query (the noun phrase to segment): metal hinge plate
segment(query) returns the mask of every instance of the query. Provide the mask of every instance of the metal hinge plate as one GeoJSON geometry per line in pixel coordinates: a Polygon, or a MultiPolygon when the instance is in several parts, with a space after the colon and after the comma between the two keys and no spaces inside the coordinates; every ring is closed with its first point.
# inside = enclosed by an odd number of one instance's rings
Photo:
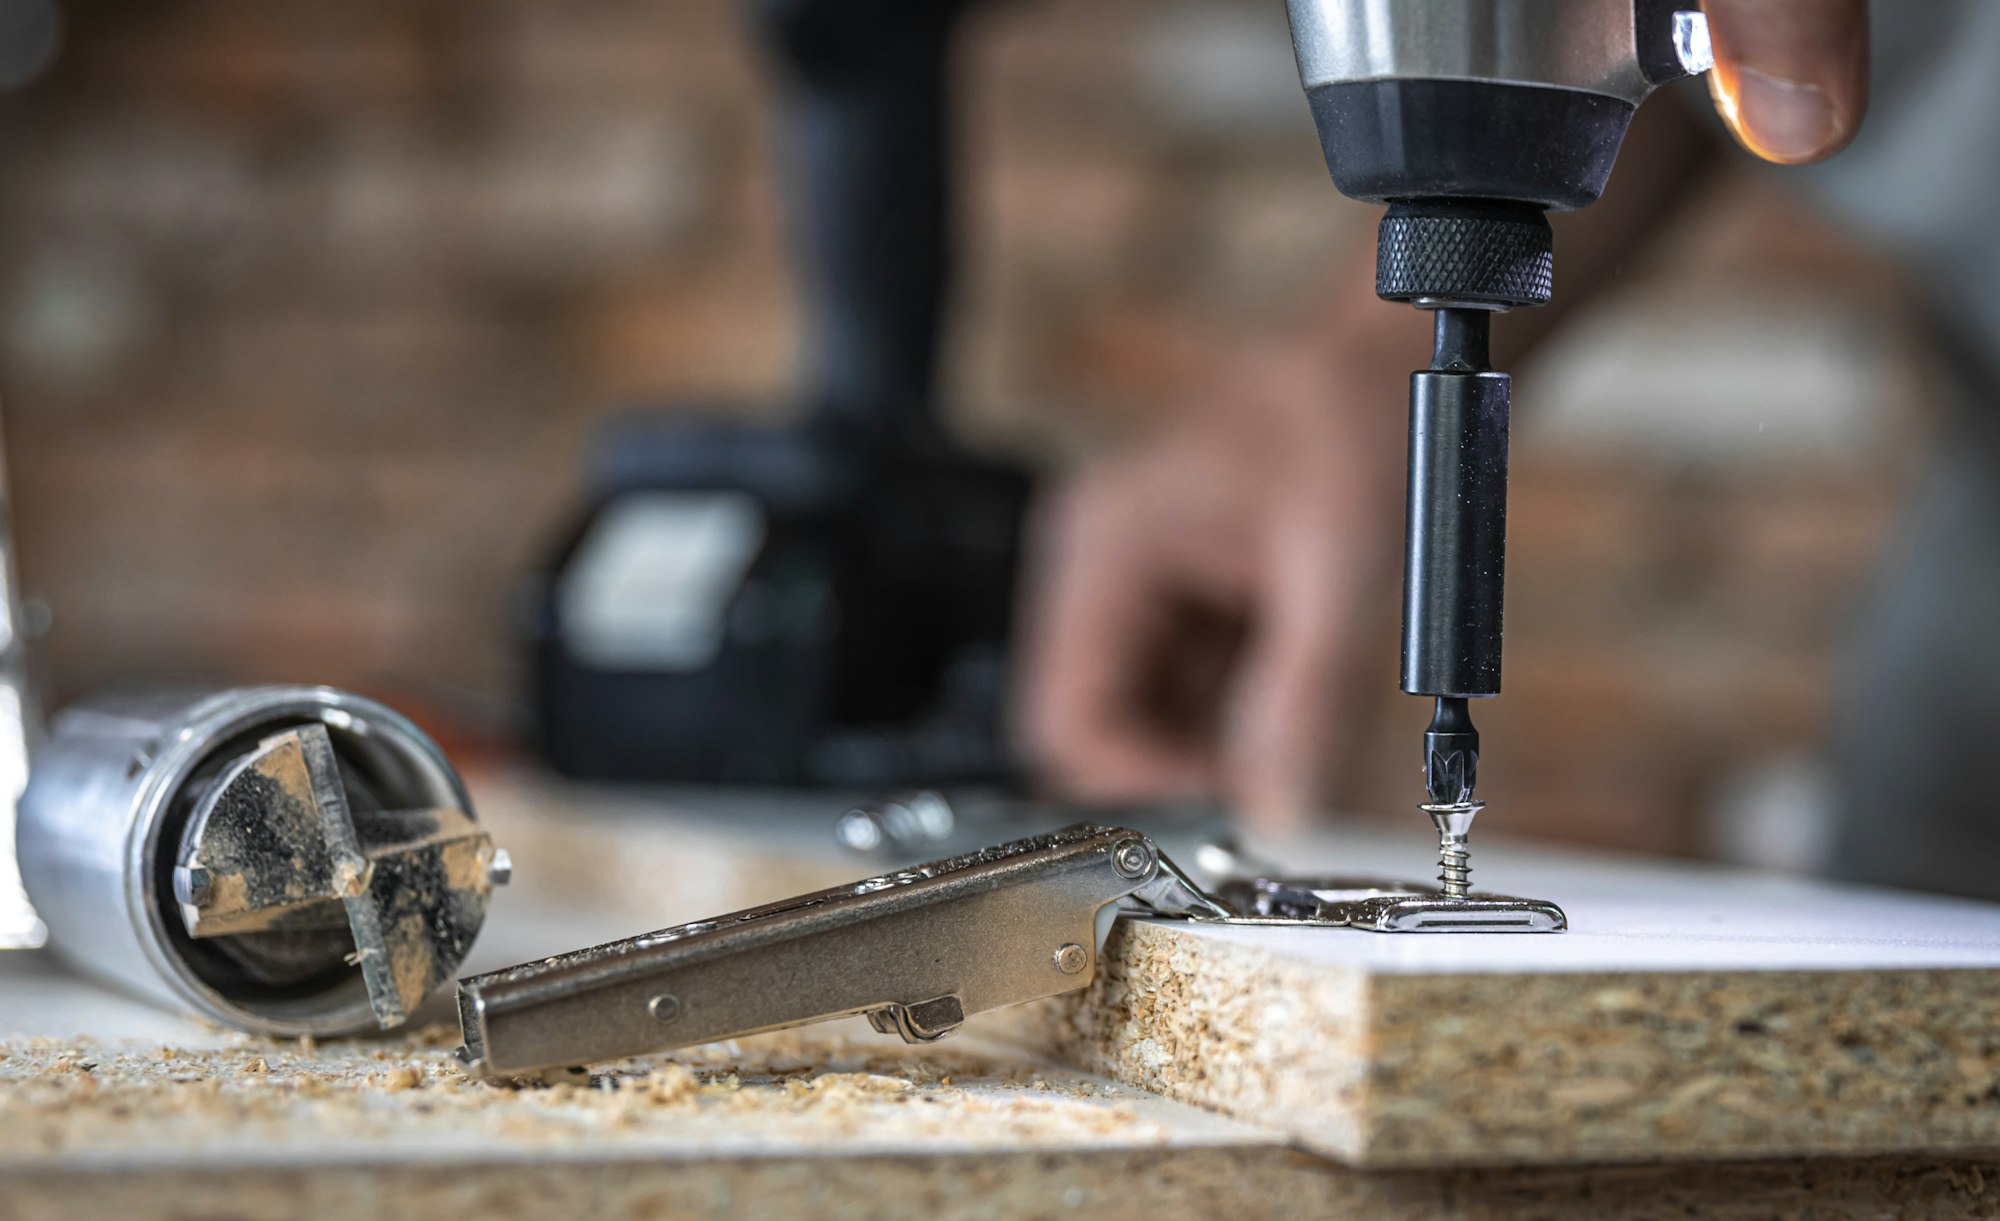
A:
{"type": "Polygon", "coordinates": [[[1247,882],[1212,896],[1194,883],[1143,834],[1126,828],[1081,825],[870,878],[838,888],[553,957],[460,981],[458,999],[464,1042],[458,1056],[475,1075],[502,1077],[683,1047],[856,1014],[866,1014],[876,1029],[919,1043],[946,1037],[972,1015],[1087,987],[1112,922],[1122,913],[1213,922],[1360,927],[1391,931],[1529,927],[1501,921],[1500,907],[1517,900],[1445,900],[1411,890],[1338,882],[1247,882]]]}

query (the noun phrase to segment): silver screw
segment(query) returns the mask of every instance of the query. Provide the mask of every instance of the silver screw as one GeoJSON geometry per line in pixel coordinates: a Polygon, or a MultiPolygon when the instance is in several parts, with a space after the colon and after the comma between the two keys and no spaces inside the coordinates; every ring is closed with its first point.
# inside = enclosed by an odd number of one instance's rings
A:
{"type": "Polygon", "coordinates": [[[489,886],[496,887],[508,885],[511,880],[513,870],[510,853],[505,849],[496,849],[487,872],[489,886]]]}
{"type": "Polygon", "coordinates": [[[1113,863],[1115,871],[1121,876],[1128,879],[1143,878],[1154,865],[1154,856],[1150,846],[1144,840],[1128,839],[1118,844],[1113,851],[1113,863]]]}
{"type": "Polygon", "coordinates": [[[1061,973],[1068,975],[1080,974],[1088,965],[1088,954],[1080,944],[1068,943],[1058,949],[1054,956],[1054,964],[1061,973]]]}
{"type": "Polygon", "coordinates": [[[1470,874],[1468,836],[1473,819],[1484,806],[1479,800],[1441,805],[1423,805],[1423,809],[1431,818],[1438,831],[1440,850],[1440,883],[1444,898],[1464,898],[1468,896],[1470,874]]]}
{"type": "Polygon", "coordinates": [[[648,1010],[652,1017],[663,1024],[675,1021],[681,1015],[681,1004],[676,996],[669,994],[662,994],[651,999],[648,1004],[648,1010]]]}

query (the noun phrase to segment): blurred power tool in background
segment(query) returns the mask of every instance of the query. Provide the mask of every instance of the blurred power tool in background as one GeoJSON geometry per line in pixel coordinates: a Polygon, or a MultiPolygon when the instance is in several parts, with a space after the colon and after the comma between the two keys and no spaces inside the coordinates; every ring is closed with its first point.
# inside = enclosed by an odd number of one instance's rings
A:
{"type": "Polygon", "coordinates": [[[764,37],[789,78],[788,132],[810,343],[801,417],[788,427],[706,420],[686,406],[628,418],[603,431],[589,474],[589,505],[538,583],[528,632],[540,746],[553,766],[573,776],[627,780],[871,787],[1004,782],[1014,773],[1003,738],[1010,622],[1028,481],[1023,472],[966,454],[945,435],[937,399],[940,329],[950,277],[947,59],[964,0],[761,0],[756,9],[764,37]]]}

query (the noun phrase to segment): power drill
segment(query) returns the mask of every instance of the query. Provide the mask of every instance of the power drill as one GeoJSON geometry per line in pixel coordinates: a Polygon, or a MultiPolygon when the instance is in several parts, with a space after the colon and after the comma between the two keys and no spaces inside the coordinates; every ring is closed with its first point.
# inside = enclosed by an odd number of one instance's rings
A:
{"type": "Polygon", "coordinates": [[[967,452],[941,426],[936,380],[951,265],[949,53],[968,0],[749,0],[749,15],[786,89],[783,128],[808,343],[798,422],[780,426],[703,418],[685,409],[630,415],[601,434],[587,504],[534,590],[527,635],[540,748],[560,772],[598,779],[879,789],[919,785],[1006,785],[1018,775],[1004,735],[1012,604],[1030,481],[1021,469],[967,452]]]}
{"type": "Polygon", "coordinates": [[[1548,303],[1553,289],[1552,233],[1545,213],[1584,207],[1599,198],[1636,107],[1658,86],[1711,67],[1706,20],[1691,0],[1287,0],[1298,65],[1334,185],[1348,197],[1388,205],[1377,232],[1377,295],[1433,311],[1436,341],[1431,366],[1411,378],[1401,690],[1436,701],[1424,738],[1425,809],[1440,834],[1442,893],[1463,900],[1470,870],[1464,841],[1475,813],[1479,741],[1467,701],[1500,694],[1510,378],[1492,369],[1487,344],[1492,313],[1548,303]]]}

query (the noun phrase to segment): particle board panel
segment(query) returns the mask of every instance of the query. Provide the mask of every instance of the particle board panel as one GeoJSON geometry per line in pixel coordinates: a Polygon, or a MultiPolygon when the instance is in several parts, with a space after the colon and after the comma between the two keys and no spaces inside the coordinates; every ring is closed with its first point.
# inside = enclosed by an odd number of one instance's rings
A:
{"type": "MultiPolygon", "coordinates": [[[[1129,922],[1116,931],[1092,990],[1023,1016],[1022,1039],[1074,1064],[1190,1102],[1283,1125],[1307,1146],[1357,1165],[1394,1166],[1850,1155],[2000,1148],[2000,909],[1992,905],[1691,866],[1674,866],[1505,847],[1474,855],[1504,889],[1563,902],[1574,927],[1561,935],[1445,934],[1391,936],[1129,922]]],[[[1422,845],[1360,839],[1314,849],[1358,867],[1383,870],[1422,845]]]]}
{"type": "MultiPolygon", "coordinates": [[[[2000,1152],[2000,906],[1725,869],[1524,846],[1475,834],[1475,885],[1562,902],[1573,923],[1567,934],[1374,934],[1351,930],[1204,927],[1166,921],[1120,921],[1089,991],[979,1020],[977,1028],[1094,1073],[1287,1133],[1303,1147],[1357,1166],[1393,1167],[2000,1152]]],[[[1414,814],[1406,831],[1339,826],[1293,842],[1251,846],[1299,871],[1423,877],[1434,866],[1431,845],[1414,814]]],[[[742,897],[755,902],[867,874],[870,865],[830,852],[823,825],[794,809],[787,823],[705,841],[697,857],[760,860],[791,887],[742,897]]],[[[685,835],[669,823],[583,813],[583,802],[565,835],[610,832],[653,883],[644,893],[602,896],[629,908],[664,903],[685,835]]],[[[537,805],[509,789],[521,815],[537,805]]]]}

